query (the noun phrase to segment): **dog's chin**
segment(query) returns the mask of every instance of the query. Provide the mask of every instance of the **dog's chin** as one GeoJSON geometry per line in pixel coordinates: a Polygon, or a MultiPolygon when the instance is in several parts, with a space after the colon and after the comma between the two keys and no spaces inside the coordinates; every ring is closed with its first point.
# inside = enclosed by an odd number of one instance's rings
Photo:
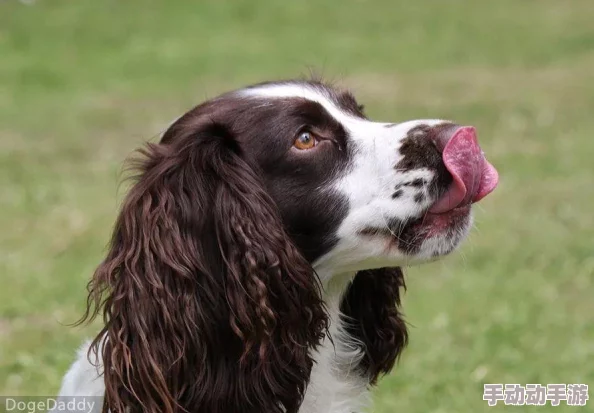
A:
{"type": "Polygon", "coordinates": [[[470,228],[472,220],[471,205],[456,208],[445,213],[437,214],[428,212],[421,218],[415,220],[406,226],[403,232],[404,240],[410,240],[408,246],[403,241],[398,247],[411,255],[424,259],[434,258],[448,254],[455,250],[466,236],[470,228]]]}
{"type": "Polygon", "coordinates": [[[444,214],[427,214],[425,220],[413,229],[422,241],[417,251],[411,254],[411,262],[425,262],[434,260],[454,252],[466,238],[472,225],[472,213],[470,205],[465,207],[457,208],[444,214]]]}
{"type": "Polygon", "coordinates": [[[414,264],[433,260],[453,252],[467,236],[472,224],[472,213],[470,204],[440,214],[425,212],[422,216],[408,221],[405,225],[392,227],[367,229],[362,232],[363,236],[376,240],[380,240],[385,246],[384,255],[402,259],[404,256],[406,264],[414,264]]]}

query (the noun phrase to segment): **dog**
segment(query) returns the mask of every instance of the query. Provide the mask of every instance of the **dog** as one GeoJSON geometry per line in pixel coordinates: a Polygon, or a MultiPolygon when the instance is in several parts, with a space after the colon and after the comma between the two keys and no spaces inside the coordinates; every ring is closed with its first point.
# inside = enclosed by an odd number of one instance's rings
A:
{"type": "Polygon", "coordinates": [[[407,330],[400,307],[404,278],[401,267],[433,260],[451,253],[466,236],[472,224],[471,206],[495,189],[499,176],[478,145],[475,128],[441,120],[415,120],[398,123],[371,122],[352,94],[319,81],[296,80],[264,83],[230,92],[196,106],[171,124],[158,143],[147,143],[133,164],[138,174],[121,207],[108,252],[91,279],[85,321],[101,315],[106,323],[94,340],[85,344],[63,381],[59,396],[101,396],[101,411],[125,412],[272,413],[360,413],[368,403],[370,388],[391,369],[407,343],[407,330]]]}

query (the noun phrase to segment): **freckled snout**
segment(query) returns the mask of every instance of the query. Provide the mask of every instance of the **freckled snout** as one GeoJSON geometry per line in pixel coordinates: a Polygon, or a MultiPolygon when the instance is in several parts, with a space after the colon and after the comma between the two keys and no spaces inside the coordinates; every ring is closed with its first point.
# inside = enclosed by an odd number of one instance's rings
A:
{"type": "Polygon", "coordinates": [[[464,206],[478,201],[494,190],[498,182],[498,172],[486,159],[478,143],[475,128],[470,126],[461,126],[452,124],[434,126],[429,132],[428,136],[442,154],[443,163],[452,177],[452,182],[446,191],[429,210],[433,213],[443,213],[458,207],[464,206]]]}

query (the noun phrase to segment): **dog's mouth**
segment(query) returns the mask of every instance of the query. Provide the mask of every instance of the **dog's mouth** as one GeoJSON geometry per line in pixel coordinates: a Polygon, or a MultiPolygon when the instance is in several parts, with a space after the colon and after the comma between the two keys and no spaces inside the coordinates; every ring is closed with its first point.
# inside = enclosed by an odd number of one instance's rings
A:
{"type": "Polygon", "coordinates": [[[361,235],[374,237],[375,238],[379,237],[388,240],[387,249],[395,248],[409,255],[413,255],[420,251],[421,246],[427,239],[441,237],[450,240],[455,240],[461,238],[468,228],[471,218],[471,205],[467,204],[459,207],[453,208],[443,213],[434,213],[429,210],[425,211],[421,217],[408,220],[405,222],[398,220],[390,220],[385,227],[377,228],[367,228],[361,231],[361,235]]]}
{"type": "Polygon", "coordinates": [[[470,225],[471,205],[484,198],[496,188],[498,181],[498,172],[486,159],[477,141],[475,129],[471,127],[461,127],[454,124],[443,129],[432,137],[437,148],[441,151],[443,163],[448,175],[448,186],[440,190],[435,195],[435,201],[417,217],[403,222],[399,220],[392,220],[385,228],[369,229],[362,233],[366,235],[389,237],[392,243],[400,250],[411,255],[418,252],[422,243],[429,238],[441,237],[455,244],[461,239],[470,225]]]}
{"type": "Polygon", "coordinates": [[[442,213],[435,213],[430,210],[425,213],[422,217],[415,219],[405,224],[399,232],[388,231],[395,240],[399,249],[409,253],[413,253],[417,251],[421,243],[429,238],[438,237],[444,237],[448,239],[459,236],[465,232],[470,223],[471,217],[471,204],[467,204],[450,209],[442,213]]]}

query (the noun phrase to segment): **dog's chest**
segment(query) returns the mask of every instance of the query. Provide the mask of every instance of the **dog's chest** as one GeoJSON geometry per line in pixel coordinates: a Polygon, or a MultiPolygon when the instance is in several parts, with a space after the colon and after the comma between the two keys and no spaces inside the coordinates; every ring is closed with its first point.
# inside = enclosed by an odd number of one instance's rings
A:
{"type": "Polygon", "coordinates": [[[326,339],[314,355],[315,362],[308,387],[299,413],[360,413],[370,404],[369,389],[369,381],[361,375],[357,368],[363,356],[361,344],[355,341],[345,332],[340,323],[338,310],[330,308],[331,318],[330,334],[333,340],[326,339]]]}

